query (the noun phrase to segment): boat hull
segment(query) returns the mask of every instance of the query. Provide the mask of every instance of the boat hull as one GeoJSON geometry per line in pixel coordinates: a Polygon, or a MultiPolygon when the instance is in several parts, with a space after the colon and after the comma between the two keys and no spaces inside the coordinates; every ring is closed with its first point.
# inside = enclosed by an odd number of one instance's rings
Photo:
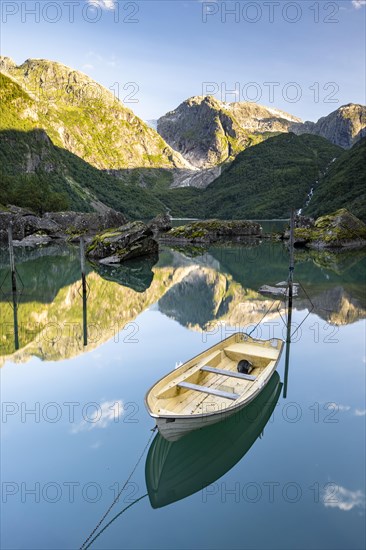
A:
{"type": "Polygon", "coordinates": [[[198,431],[194,431],[185,437],[176,442],[169,442],[158,433],[150,447],[145,466],[145,479],[151,506],[156,509],[187,497],[203,489],[221,477],[243,458],[258,438],[261,437],[279,399],[282,387],[278,373],[274,372],[265,389],[248,406],[244,411],[240,411],[225,421],[198,431]]]}
{"type": "MultiPolygon", "coordinates": [[[[261,393],[265,386],[264,384],[257,392],[252,394],[250,399],[234,408],[226,409],[215,413],[191,417],[186,417],[178,416],[174,418],[156,418],[156,425],[161,435],[168,441],[175,441],[192,432],[220,422],[243,410],[247,406],[261,393]]],[[[272,370],[268,379],[272,376],[273,372],[272,370]]]]}

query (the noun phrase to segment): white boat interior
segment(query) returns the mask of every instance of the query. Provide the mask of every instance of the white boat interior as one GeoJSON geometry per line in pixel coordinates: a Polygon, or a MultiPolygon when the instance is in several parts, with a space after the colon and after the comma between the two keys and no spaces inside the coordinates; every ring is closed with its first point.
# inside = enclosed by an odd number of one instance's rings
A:
{"type": "Polygon", "coordinates": [[[263,342],[252,339],[248,341],[235,341],[232,337],[203,353],[169,374],[161,380],[151,389],[146,398],[147,404],[153,416],[161,417],[170,416],[193,416],[212,413],[241,405],[249,399],[250,395],[258,393],[258,389],[263,386],[271,375],[276,366],[282,347],[282,341],[276,339],[263,342]],[[248,374],[242,374],[238,372],[237,367],[238,362],[245,358],[253,364],[253,370],[248,374]]]}

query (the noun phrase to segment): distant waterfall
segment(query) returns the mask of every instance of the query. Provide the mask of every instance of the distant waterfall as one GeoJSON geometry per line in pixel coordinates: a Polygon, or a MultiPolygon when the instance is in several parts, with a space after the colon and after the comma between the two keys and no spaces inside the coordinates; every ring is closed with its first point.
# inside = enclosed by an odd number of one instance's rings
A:
{"type": "MultiPolygon", "coordinates": [[[[305,208],[308,206],[313,196],[314,190],[314,186],[320,182],[317,179],[316,181],[313,187],[312,186],[307,196],[304,207],[305,208]]],[[[297,215],[301,215],[303,210],[303,208],[302,208],[297,211],[297,215]]]]}
{"type": "MultiPolygon", "coordinates": [[[[301,215],[303,210],[303,208],[306,208],[309,204],[313,196],[315,186],[319,184],[319,180],[316,180],[314,184],[311,188],[307,196],[304,207],[297,211],[297,215],[301,215]]],[[[333,158],[331,162],[329,163],[325,169],[325,170],[321,175],[322,177],[325,176],[329,169],[332,163],[333,164],[336,160],[336,158],[333,158]]]]}

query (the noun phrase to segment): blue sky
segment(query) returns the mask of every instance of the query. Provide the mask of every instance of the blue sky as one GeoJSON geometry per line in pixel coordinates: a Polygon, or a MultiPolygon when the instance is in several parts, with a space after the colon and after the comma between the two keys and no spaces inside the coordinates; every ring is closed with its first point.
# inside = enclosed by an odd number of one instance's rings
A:
{"type": "Polygon", "coordinates": [[[55,60],[82,71],[112,90],[143,119],[157,118],[189,97],[211,91],[221,100],[251,100],[287,111],[307,120],[314,120],[349,102],[365,104],[365,42],[366,0],[321,1],[303,0],[292,2],[281,0],[228,2],[192,0],[141,1],[101,0],[14,1],[1,0],[2,24],[1,52],[20,64],[28,58],[45,58],[55,60]]]}

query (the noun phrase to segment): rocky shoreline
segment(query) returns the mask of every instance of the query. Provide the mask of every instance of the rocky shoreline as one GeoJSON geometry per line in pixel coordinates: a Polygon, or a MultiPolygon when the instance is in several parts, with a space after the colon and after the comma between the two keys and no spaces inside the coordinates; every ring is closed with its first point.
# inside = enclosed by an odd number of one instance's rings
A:
{"type": "MultiPolygon", "coordinates": [[[[108,208],[102,213],[54,212],[38,216],[26,209],[10,206],[6,212],[0,212],[0,245],[6,246],[8,242],[8,226],[12,224],[13,242],[15,247],[26,248],[35,248],[62,242],[78,243],[82,235],[87,245],[87,257],[92,263],[109,266],[119,264],[125,261],[141,257],[158,257],[159,244],[185,247],[190,246],[206,247],[214,243],[226,243],[259,244],[263,238],[274,238],[288,243],[289,229],[280,234],[265,234],[261,225],[256,222],[244,220],[211,220],[193,221],[182,226],[172,228],[171,218],[166,214],[159,215],[148,223],[137,221],[128,222],[123,214],[108,208]]],[[[321,217],[316,220],[299,216],[295,219],[294,244],[295,248],[326,249],[340,250],[366,247],[366,224],[343,208],[334,213],[321,217]]]]}
{"type": "Polygon", "coordinates": [[[0,211],[0,245],[6,245],[8,242],[8,228],[11,223],[14,246],[29,247],[46,245],[57,240],[70,241],[74,239],[79,239],[81,235],[90,238],[98,232],[113,227],[117,227],[126,223],[127,219],[123,214],[112,209],[106,209],[103,213],[57,212],[50,212],[46,213],[42,216],[37,216],[31,211],[27,209],[14,206],[9,206],[7,211],[0,211]]]}

